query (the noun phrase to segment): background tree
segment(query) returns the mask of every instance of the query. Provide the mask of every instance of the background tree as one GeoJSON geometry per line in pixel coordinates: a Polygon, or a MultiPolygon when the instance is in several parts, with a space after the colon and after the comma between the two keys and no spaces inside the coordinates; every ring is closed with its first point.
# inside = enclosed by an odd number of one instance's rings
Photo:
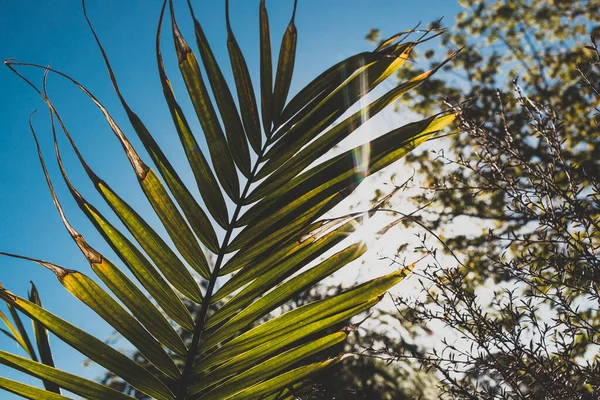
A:
{"type": "MultiPolygon", "coordinates": [[[[540,150],[540,141],[531,139],[527,126],[530,116],[514,101],[502,101],[497,91],[511,92],[513,80],[517,78],[530,99],[550,105],[565,123],[564,141],[571,160],[589,168],[596,168],[594,156],[599,150],[598,125],[591,125],[588,118],[593,112],[594,99],[591,92],[581,89],[581,76],[578,66],[587,64],[592,54],[585,46],[591,33],[600,32],[600,25],[594,25],[600,10],[600,1],[563,1],[521,0],[509,2],[484,0],[461,0],[464,11],[457,16],[456,22],[441,39],[442,49],[431,48],[414,56],[416,62],[396,75],[400,80],[423,72],[430,59],[435,59],[447,48],[458,46],[465,47],[452,64],[452,71],[428,81],[400,99],[404,107],[421,114],[438,109],[443,102],[458,104],[467,99],[473,99],[467,110],[467,116],[495,135],[502,135],[507,124],[515,135],[516,144],[527,157],[546,163],[553,159],[540,150]]],[[[441,150],[454,160],[469,159],[477,145],[466,131],[437,142],[425,150],[411,154],[406,161],[417,173],[417,178],[427,189],[436,190],[433,205],[422,213],[434,229],[439,230],[470,217],[492,224],[498,234],[518,228],[528,221],[521,216],[502,212],[507,204],[503,195],[478,191],[478,178],[466,169],[452,168],[450,175],[440,173],[447,170],[446,162],[436,157],[430,157],[430,149],[441,150]]],[[[468,249],[466,264],[477,264],[483,279],[488,278],[489,266],[485,268],[487,250],[480,240],[486,236],[470,234],[470,239],[463,235],[445,239],[454,250],[468,249]]],[[[366,37],[372,40],[378,37],[376,29],[366,37]]],[[[598,78],[594,71],[588,71],[591,82],[598,78]]],[[[420,195],[412,198],[423,205],[420,195]]],[[[489,226],[484,226],[481,232],[485,233],[489,226]]]]}
{"type": "MultiPolygon", "coordinates": [[[[436,368],[444,379],[446,394],[453,398],[597,398],[600,375],[596,360],[600,320],[598,290],[599,203],[598,190],[600,136],[594,116],[598,109],[598,55],[594,39],[600,7],[599,1],[492,1],[474,0],[461,2],[465,9],[443,40],[445,44],[465,46],[448,76],[428,82],[401,100],[416,113],[429,112],[443,100],[455,105],[470,98],[461,132],[450,136],[406,160],[416,171],[413,188],[407,195],[415,204],[432,203],[412,220],[445,244],[434,244],[423,235],[421,248],[436,260],[421,274],[422,296],[396,299],[403,326],[419,336],[421,326],[437,327],[445,341],[421,361],[436,368]],[[456,258],[442,257],[437,247],[456,258]],[[587,43],[592,32],[592,44],[587,43]]],[[[421,67],[442,50],[431,49],[417,57],[412,72],[400,72],[402,78],[421,72],[421,67]]],[[[412,355],[372,347],[373,355],[399,361],[412,355]]],[[[366,39],[378,40],[376,29],[366,39]]]]}

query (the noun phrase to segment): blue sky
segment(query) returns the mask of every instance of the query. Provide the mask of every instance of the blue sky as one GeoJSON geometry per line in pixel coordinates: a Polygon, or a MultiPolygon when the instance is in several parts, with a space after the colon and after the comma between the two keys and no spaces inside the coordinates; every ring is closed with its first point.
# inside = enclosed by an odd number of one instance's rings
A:
{"type": "MultiPolygon", "coordinates": [[[[55,186],[71,221],[92,245],[113,260],[117,260],[77,208],[60,179],[52,152],[48,113],[41,99],[23,82],[3,65],[0,69],[0,119],[3,125],[0,140],[0,250],[43,259],[92,275],[89,267],[64,229],[52,204],[37,158],[27,122],[31,111],[38,110],[34,121],[55,186]]],[[[79,1],[0,0],[0,58],[45,64],[70,74],[90,89],[105,105],[143,155],[148,160],[127,122],[110,84],[98,50],[85,23],[79,1]]],[[[426,24],[444,15],[449,26],[460,8],[453,0],[424,0],[416,3],[403,0],[300,0],[297,13],[298,43],[297,63],[292,84],[292,93],[330,65],[354,53],[371,48],[363,38],[372,26],[380,28],[384,36],[413,27],[419,20],[426,24]]],[[[154,50],[154,37],[161,1],[144,1],[88,0],[88,11],[112,62],[125,96],[171,158],[187,182],[192,182],[158,83],[154,50]]],[[[118,143],[93,105],[79,92],[58,77],[51,77],[49,84],[50,95],[92,168],[131,204],[135,205],[154,226],[159,227],[137,185],[133,173],[118,143]]],[[[18,295],[26,295],[31,279],[37,284],[45,307],[101,338],[107,338],[112,330],[63,289],[51,273],[34,264],[0,258],[0,283],[18,295]]],[[[258,68],[258,0],[231,0],[232,24],[256,83],[258,68]]],[[[224,1],[193,1],[198,16],[228,79],[231,75],[225,44],[224,1]]],[[[67,168],[76,185],[89,200],[108,216],[112,215],[92,187],[64,141],[63,148],[67,168]]],[[[292,0],[268,0],[274,53],[278,50],[281,36],[289,20],[292,0]]],[[[55,357],[60,368],[81,373],[84,357],[53,339],[55,357]]],[[[175,61],[170,37],[166,32],[163,36],[163,57],[180,99],[185,99],[175,61]]],[[[184,1],[176,1],[180,26],[191,44],[194,40],[184,1]]],[[[0,336],[0,349],[23,354],[10,340],[0,336]]],[[[41,71],[31,69],[23,71],[36,83],[41,83],[41,71]]],[[[82,373],[92,378],[98,376],[99,370],[89,368],[82,373]]],[[[13,377],[18,375],[0,366],[0,375],[13,377]]],[[[35,379],[23,378],[24,382],[37,384],[35,379]]]]}

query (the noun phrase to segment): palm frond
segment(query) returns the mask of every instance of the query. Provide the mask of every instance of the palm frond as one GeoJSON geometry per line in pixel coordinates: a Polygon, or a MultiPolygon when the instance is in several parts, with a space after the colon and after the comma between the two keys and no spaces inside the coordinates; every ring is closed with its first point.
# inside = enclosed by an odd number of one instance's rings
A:
{"type": "MultiPolygon", "coordinates": [[[[117,96],[153,165],[148,164],[101,102],[79,82],[56,69],[8,60],[5,64],[39,94],[49,109],[56,159],[63,179],[78,206],[135,279],[92,247],[70,222],[55,191],[32,123],[32,132],[45,179],[62,222],[106,290],[91,277],[47,261],[4,253],[0,254],[33,261],[52,272],[64,287],[130,342],[156,370],[157,374],[44,308],[34,285],[27,300],[1,287],[0,298],[9,306],[14,322],[0,312],[7,329],[2,331],[24,348],[27,358],[0,351],[0,363],[41,379],[46,390],[0,377],[0,388],[31,399],[62,399],[60,388],[90,399],[127,399],[131,396],[56,368],[48,342],[49,332],[143,393],[155,399],[288,399],[313,374],[344,360],[348,354],[316,362],[304,360],[346,339],[351,328],[326,333],[326,329],[373,308],[387,291],[411,273],[412,265],[273,317],[272,312],[358,258],[369,249],[362,241],[349,242],[363,219],[378,211],[388,198],[367,211],[324,220],[323,216],[356,190],[364,179],[393,163],[452,123],[456,116],[450,111],[399,127],[325,161],[321,161],[330,150],[397,99],[436,73],[455,53],[428,72],[401,83],[340,121],[349,109],[402,67],[416,46],[437,34],[413,42],[397,43],[402,33],[387,40],[375,50],[355,54],[324,71],[288,101],[296,56],[297,32],[295,22],[297,3],[281,42],[277,65],[273,72],[269,23],[265,0],[259,2],[260,62],[260,102],[256,98],[247,63],[230,22],[228,0],[226,4],[227,49],[234,78],[232,91],[189,1],[199,59],[177,26],[172,0],[163,3],[156,35],[156,54],[163,95],[202,200],[198,200],[185,185],[151,133],[121,93],[114,70],[83,5],[84,14],[101,53],[117,96]],[[83,91],[96,106],[121,144],[142,190],[169,238],[164,237],[99,176],[88,163],[47,92],[46,81],[49,75],[60,76],[83,91]],[[208,145],[201,148],[167,76],[161,51],[162,24],[167,11],[182,79],[208,145]],[[63,165],[57,130],[63,133],[86,175],[114,215],[104,215],[78,191],[63,165]],[[27,67],[44,70],[44,84],[40,90],[19,71],[27,67]],[[17,312],[32,319],[37,354],[17,312]],[[344,241],[344,248],[318,262],[318,258],[344,241]],[[369,158],[357,160],[356,153],[369,148],[369,158]],[[129,233],[121,232],[112,221],[115,216],[129,233]],[[192,317],[184,301],[200,308],[192,317]],[[183,341],[183,330],[192,334],[189,344],[183,341]],[[176,364],[175,357],[184,357],[183,365],[176,364]]],[[[380,230],[383,235],[396,221],[380,230]]]]}

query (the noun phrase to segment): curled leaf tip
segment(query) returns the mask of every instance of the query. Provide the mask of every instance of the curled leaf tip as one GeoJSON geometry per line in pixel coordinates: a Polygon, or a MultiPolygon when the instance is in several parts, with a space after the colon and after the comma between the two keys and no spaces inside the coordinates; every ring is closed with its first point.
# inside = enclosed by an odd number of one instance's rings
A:
{"type": "Polygon", "coordinates": [[[296,11],[297,9],[297,5],[298,1],[296,0],[294,0],[293,10],[290,23],[293,24],[295,20],[296,11]]]}
{"type": "Polygon", "coordinates": [[[58,265],[45,261],[25,256],[14,254],[12,253],[0,252],[0,256],[4,256],[34,262],[48,269],[54,273],[60,279],[72,272],[72,271],[58,265]]]}
{"type": "MultiPolygon", "coordinates": [[[[191,48],[189,46],[183,37],[180,31],[176,22],[173,5],[172,1],[169,1],[170,10],[172,26],[172,32],[177,52],[178,61],[181,65],[181,63],[186,61],[188,54],[192,52],[191,48]]],[[[164,4],[161,13],[158,31],[160,32],[161,25],[164,12],[164,4]]],[[[157,33],[157,42],[160,35],[160,33],[157,33]]]]}
{"type": "MultiPolygon", "coordinates": [[[[30,115],[29,122],[30,128],[36,145],[41,166],[51,195],[56,209],[65,227],[84,255],[91,263],[101,262],[103,258],[98,252],[89,245],[81,235],[70,223],[67,219],[61,204],[57,196],[53,185],[45,165],[37,137],[32,122],[32,118],[35,112],[30,115]]],[[[54,121],[55,109],[49,104],[51,115],[51,124],[56,155],[60,170],[69,188],[78,201],[82,200],[80,195],[72,186],[66,175],[62,162],[58,145],[54,121]]],[[[48,69],[44,77],[44,90],[46,93],[46,80],[48,69]]],[[[71,139],[66,129],[64,131],[68,138],[71,139]]],[[[89,169],[83,160],[82,162],[88,171],[89,169]]],[[[74,147],[78,155],[79,153],[76,147],[74,147]]],[[[62,121],[59,119],[62,127],[62,121]]]]}
{"type": "Polygon", "coordinates": [[[229,34],[231,31],[230,17],[229,8],[229,0],[226,0],[225,3],[225,8],[226,26],[229,34]]]}

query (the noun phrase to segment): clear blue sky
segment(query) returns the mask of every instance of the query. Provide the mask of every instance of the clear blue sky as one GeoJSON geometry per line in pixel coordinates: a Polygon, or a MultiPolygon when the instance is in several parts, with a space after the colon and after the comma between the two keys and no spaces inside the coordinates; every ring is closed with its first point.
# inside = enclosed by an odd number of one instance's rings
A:
{"type": "MultiPolygon", "coordinates": [[[[0,72],[0,214],[0,250],[43,259],[92,275],[90,269],[63,227],[53,206],[38,162],[27,121],[31,111],[38,109],[34,122],[57,190],[71,221],[95,247],[113,260],[117,260],[78,209],[61,181],[53,156],[47,108],[36,94],[5,67],[1,65],[0,72]]],[[[110,84],[98,50],[85,23],[79,1],[0,0],[0,58],[46,64],[70,74],[89,88],[106,106],[148,161],[127,122],[110,84]]],[[[419,20],[425,24],[444,15],[447,25],[451,25],[460,7],[452,0],[423,0],[419,2],[400,0],[299,0],[296,22],[298,29],[298,50],[292,88],[294,92],[327,67],[351,54],[371,48],[363,38],[372,26],[380,28],[384,36],[413,27],[419,20]]],[[[156,0],[88,0],[88,11],[111,60],[126,97],[188,181],[190,176],[186,171],[185,161],[162,96],[157,76],[154,49],[155,31],[161,2],[156,0]]],[[[50,94],[91,166],[128,201],[138,207],[151,222],[155,222],[119,145],[101,116],[86,98],[58,77],[50,77],[50,94]]],[[[113,331],[63,289],[51,273],[33,264],[0,258],[0,283],[15,293],[24,296],[32,279],[37,284],[44,304],[48,309],[104,339],[113,331]]],[[[258,0],[231,0],[232,24],[257,85],[258,59],[258,0]]],[[[228,79],[231,77],[225,44],[224,1],[195,0],[195,9],[228,79]]],[[[271,0],[266,2],[269,9],[274,53],[278,50],[281,37],[291,13],[292,0],[271,0]]],[[[91,186],[63,140],[67,168],[76,185],[90,201],[108,216],[112,215],[91,186]]],[[[59,368],[81,373],[83,357],[54,339],[52,343],[59,368]]],[[[181,91],[170,36],[165,32],[163,51],[169,74],[181,99],[185,99],[185,91],[181,91]]],[[[195,42],[183,0],[176,2],[181,27],[190,44],[195,42]]],[[[1,336],[0,349],[23,354],[12,342],[1,336]]],[[[34,82],[41,83],[41,71],[26,70],[34,82]]],[[[0,376],[18,376],[7,368],[0,367],[0,376]]],[[[86,376],[97,377],[99,370],[87,368],[86,376]]],[[[37,379],[26,378],[21,381],[37,384],[37,379]]]]}

